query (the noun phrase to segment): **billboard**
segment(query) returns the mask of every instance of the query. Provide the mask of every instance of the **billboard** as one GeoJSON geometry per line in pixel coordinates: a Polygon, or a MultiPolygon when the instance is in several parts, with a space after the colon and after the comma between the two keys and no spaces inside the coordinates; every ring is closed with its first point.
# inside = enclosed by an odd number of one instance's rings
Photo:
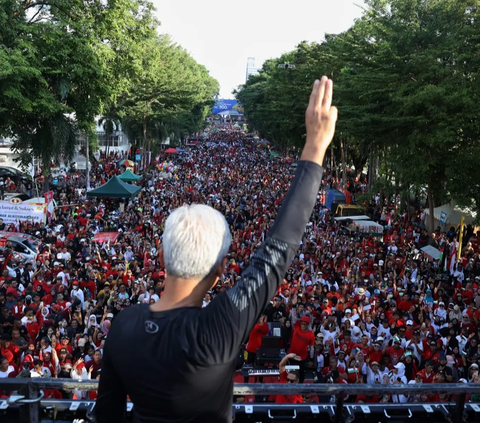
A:
{"type": "Polygon", "coordinates": [[[236,100],[221,99],[217,100],[213,108],[213,114],[227,115],[232,116],[243,116],[244,111],[243,110],[243,106],[236,100]]]}

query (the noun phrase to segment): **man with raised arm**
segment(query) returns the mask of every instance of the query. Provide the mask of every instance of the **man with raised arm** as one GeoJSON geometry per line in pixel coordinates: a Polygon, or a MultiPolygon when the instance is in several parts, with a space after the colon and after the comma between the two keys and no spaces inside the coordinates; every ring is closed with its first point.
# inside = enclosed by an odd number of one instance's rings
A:
{"type": "Polygon", "coordinates": [[[323,172],[322,165],[325,153],[333,137],[337,118],[337,110],[332,104],[333,82],[324,76],[321,81],[315,81],[306,113],[307,138],[295,176],[283,204],[267,237],[233,288],[217,296],[208,307],[202,308],[203,297],[215,285],[225,269],[231,238],[229,227],[223,216],[212,208],[202,205],[184,206],[175,210],[166,221],[160,257],[166,269],[165,289],[161,300],[154,304],[129,307],[116,317],[109,332],[105,347],[96,411],[98,423],[124,421],[126,395],[130,397],[134,405],[134,422],[197,422],[222,423],[232,421],[232,389],[236,358],[240,347],[276,292],[299,245],[315,204],[323,172]]]}

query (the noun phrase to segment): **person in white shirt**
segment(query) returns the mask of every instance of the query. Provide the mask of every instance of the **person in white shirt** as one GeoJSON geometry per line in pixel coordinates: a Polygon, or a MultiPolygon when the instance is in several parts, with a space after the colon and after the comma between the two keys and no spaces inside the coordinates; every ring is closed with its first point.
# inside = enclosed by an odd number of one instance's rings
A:
{"type": "Polygon", "coordinates": [[[442,301],[440,302],[439,302],[438,306],[434,311],[434,316],[439,316],[442,320],[446,320],[447,314],[447,310],[445,309],[445,305],[443,301],[442,301]]]}
{"type": "Polygon", "coordinates": [[[81,307],[83,308],[84,299],[84,295],[83,291],[79,288],[79,283],[78,281],[74,281],[72,287],[71,295],[72,301],[73,303],[74,299],[78,299],[80,302],[81,307]]]}
{"type": "Polygon", "coordinates": [[[461,283],[464,281],[465,277],[463,269],[463,265],[460,263],[459,262],[456,266],[456,270],[453,273],[453,277],[457,279],[457,281],[461,283]]]}
{"type": "Polygon", "coordinates": [[[379,363],[376,361],[372,361],[368,367],[367,365],[367,383],[370,384],[382,384],[384,372],[380,371],[379,367],[379,363]]]}
{"type": "Polygon", "coordinates": [[[59,279],[61,279],[61,282],[63,286],[67,287],[69,286],[70,276],[68,271],[63,269],[57,274],[56,278],[59,279]]]}
{"type": "Polygon", "coordinates": [[[7,358],[1,358],[0,361],[0,378],[7,378],[11,373],[15,371],[15,369],[11,364],[10,366],[7,358]]]}
{"type": "Polygon", "coordinates": [[[34,361],[34,365],[33,369],[30,370],[30,377],[32,378],[36,378],[45,377],[43,371],[43,361],[38,359],[34,361]]]}
{"type": "Polygon", "coordinates": [[[390,330],[389,321],[385,319],[381,323],[383,324],[379,325],[378,332],[378,336],[380,336],[386,340],[388,342],[392,337],[390,330]]]}

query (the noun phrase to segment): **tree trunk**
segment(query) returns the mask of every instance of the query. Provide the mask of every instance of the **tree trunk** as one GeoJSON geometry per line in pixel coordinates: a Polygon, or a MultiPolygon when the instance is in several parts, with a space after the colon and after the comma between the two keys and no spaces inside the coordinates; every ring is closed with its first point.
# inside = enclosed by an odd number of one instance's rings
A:
{"type": "Polygon", "coordinates": [[[429,185],[428,192],[428,202],[429,212],[428,227],[428,231],[431,235],[434,231],[434,223],[435,219],[434,212],[434,203],[433,192],[429,185]]]}
{"type": "Polygon", "coordinates": [[[369,161],[368,174],[368,184],[369,190],[371,189],[374,181],[374,165],[373,154],[373,150],[371,150],[370,153],[369,161]]]}

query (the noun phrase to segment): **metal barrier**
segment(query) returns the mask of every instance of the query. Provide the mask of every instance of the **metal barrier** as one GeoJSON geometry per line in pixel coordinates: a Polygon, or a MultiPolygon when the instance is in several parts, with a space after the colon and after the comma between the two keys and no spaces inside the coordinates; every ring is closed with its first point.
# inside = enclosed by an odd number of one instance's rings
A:
{"type": "MultiPolygon", "coordinates": [[[[397,409],[405,410],[406,415],[402,419],[411,418],[412,410],[430,415],[437,412],[443,414],[446,421],[453,423],[463,423],[467,412],[476,416],[472,421],[480,421],[480,407],[474,403],[466,404],[466,396],[470,394],[480,394],[480,384],[423,384],[401,385],[335,384],[234,384],[233,395],[238,396],[255,395],[259,396],[282,395],[310,395],[333,396],[336,402],[327,404],[294,405],[284,404],[233,404],[232,416],[247,415],[254,413],[265,413],[270,420],[275,419],[274,414],[283,413],[282,419],[295,419],[298,413],[311,413],[315,415],[328,414],[334,423],[347,423],[352,421],[359,412],[365,415],[381,410],[387,418],[391,418],[388,410],[397,409]],[[415,404],[344,404],[344,397],[350,395],[356,396],[360,394],[381,396],[386,395],[426,395],[443,394],[456,396],[455,402],[428,404],[421,403],[415,404]]],[[[18,390],[18,393],[0,401],[0,412],[14,406],[19,409],[21,423],[40,423],[40,409],[59,411],[68,410],[72,412],[80,410],[91,417],[94,422],[94,413],[95,401],[61,400],[45,399],[42,390],[71,390],[90,391],[98,389],[98,380],[80,381],[69,379],[45,379],[41,378],[27,379],[5,378],[0,380],[0,389],[9,392],[18,390]]],[[[134,404],[128,403],[126,412],[131,412],[134,404]]]]}

